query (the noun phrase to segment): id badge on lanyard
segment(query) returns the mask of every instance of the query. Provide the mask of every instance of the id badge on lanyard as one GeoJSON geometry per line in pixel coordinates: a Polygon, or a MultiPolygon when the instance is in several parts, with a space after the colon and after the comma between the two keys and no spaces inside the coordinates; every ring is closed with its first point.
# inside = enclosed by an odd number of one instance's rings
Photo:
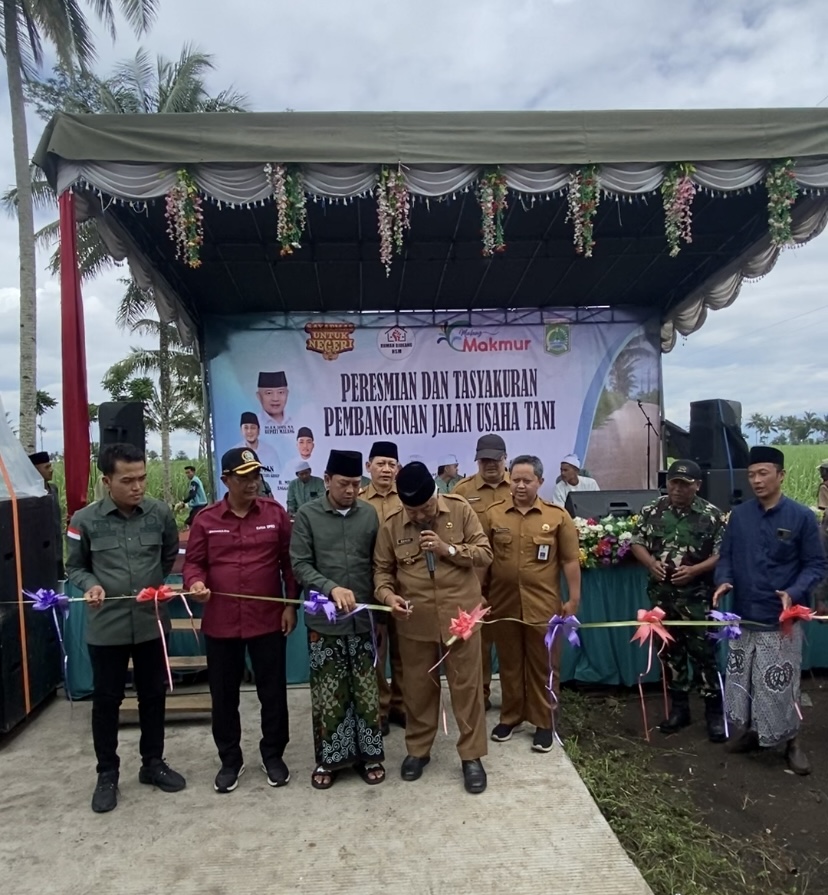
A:
{"type": "Polygon", "coordinates": [[[549,549],[550,549],[548,544],[542,544],[538,546],[537,557],[538,561],[547,561],[549,557],[549,549]]]}

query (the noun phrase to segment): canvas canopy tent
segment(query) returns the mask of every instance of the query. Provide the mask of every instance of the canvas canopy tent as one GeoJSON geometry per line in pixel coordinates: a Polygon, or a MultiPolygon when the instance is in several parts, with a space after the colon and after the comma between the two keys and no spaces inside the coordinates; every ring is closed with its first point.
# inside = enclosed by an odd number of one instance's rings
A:
{"type": "Polygon", "coordinates": [[[773,267],[782,243],[803,244],[825,228],[828,207],[828,109],[690,111],[455,113],[327,113],[57,116],[48,126],[35,157],[61,196],[64,344],[64,408],[68,458],[72,433],[88,427],[82,353],[82,309],[73,264],[75,219],[93,218],[113,257],[127,259],[139,285],[152,289],[162,317],[177,322],[185,338],[197,345],[205,315],[234,311],[357,313],[481,309],[501,311],[504,319],[529,309],[645,307],[660,319],[663,351],[703,324],[708,309],[724,308],[737,297],[743,278],[762,276],[773,267]],[[387,272],[380,255],[392,251],[395,226],[401,239],[387,272]],[[167,230],[180,237],[179,256],[167,230]]]}

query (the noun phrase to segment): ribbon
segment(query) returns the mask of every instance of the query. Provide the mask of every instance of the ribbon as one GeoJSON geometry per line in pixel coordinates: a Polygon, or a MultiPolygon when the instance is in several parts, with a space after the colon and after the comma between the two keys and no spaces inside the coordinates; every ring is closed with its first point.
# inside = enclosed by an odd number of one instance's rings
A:
{"type": "Polygon", "coordinates": [[[302,605],[305,612],[311,615],[324,614],[330,623],[337,621],[337,608],[334,602],[324,595],[316,591],[311,590],[308,595],[309,599],[305,600],[302,605]]]}
{"type": "Polygon", "coordinates": [[[450,639],[446,642],[446,646],[450,646],[456,641],[460,639],[467,641],[472,637],[476,629],[477,624],[482,622],[483,618],[489,613],[490,609],[479,604],[470,613],[458,607],[458,616],[450,621],[449,627],[450,639]]]}
{"type": "Polygon", "coordinates": [[[740,627],[741,617],[733,613],[711,610],[708,614],[709,618],[717,622],[722,623],[718,628],[707,632],[708,637],[719,642],[727,640],[734,640],[740,638],[742,632],[740,627]]]}
{"type": "Polygon", "coordinates": [[[59,619],[59,612],[65,620],[69,613],[69,598],[64,594],[55,592],[54,590],[42,588],[35,592],[23,590],[24,594],[32,600],[32,608],[36,611],[51,612],[54,626],[63,659],[63,672],[64,688],[67,698],[72,702],[72,697],[68,683],[68,655],[65,645],[59,619]]]}
{"type": "Polygon", "coordinates": [[[674,641],[674,637],[667,631],[663,624],[666,612],[657,606],[649,610],[638,610],[637,617],[639,625],[630,642],[637,641],[643,646],[648,645],[648,660],[646,670],[638,676],[638,686],[646,741],[650,743],[649,727],[643,688],[643,678],[647,676],[651,670],[654,651],[654,637],[659,637],[662,641],[658,651],[658,657],[662,667],[662,675],[665,715],[669,714],[666,677],[664,666],[661,657],[661,653],[668,643],[674,641]]]}
{"type": "Polygon", "coordinates": [[[177,595],[167,584],[155,588],[149,587],[142,589],[136,597],[136,602],[147,602],[152,601],[154,605],[156,620],[160,634],[170,692],[174,690],[169,656],[164,628],[160,615],[159,604],[168,600],[177,595]]]}
{"type": "Polygon", "coordinates": [[[553,648],[557,635],[563,631],[570,645],[576,648],[580,646],[580,639],[578,633],[580,622],[575,615],[565,617],[555,614],[549,621],[544,640],[548,653],[548,668],[549,672],[547,688],[550,694],[551,723],[554,739],[562,746],[562,741],[556,730],[556,719],[558,703],[558,699],[554,689],[554,673],[553,648]]]}
{"type": "Polygon", "coordinates": [[[794,621],[811,621],[817,617],[816,613],[808,607],[798,604],[794,604],[789,608],[784,610],[780,613],[779,620],[781,624],[782,635],[790,637],[792,634],[794,621]]]}
{"type": "MultiPolygon", "coordinates": [[[[720,690],[722,702],[722,713],[725,733],[725,737],[729,739],[729,728],[726,708],[724,704],[725,690],[725,686],[721,672],[717,668],[717,673],[720,686],[720,690]]],[[[730,638],[734,640],[738,638],[730,638]]],[[[739,632],[740,636],[741,632],[739,632]]]]}

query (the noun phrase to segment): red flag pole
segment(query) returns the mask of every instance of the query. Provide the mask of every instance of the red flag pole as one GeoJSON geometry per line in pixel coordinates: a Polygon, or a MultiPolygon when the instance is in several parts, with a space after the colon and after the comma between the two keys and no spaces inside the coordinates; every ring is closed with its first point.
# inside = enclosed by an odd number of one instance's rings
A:
{"type": "Polygon", "coordinates": [[[69,516],[87,504],[90,470],[90,442],[84,320],[77,252],[77,244],[74,193],[66,190],[59,198],[62,370],[65,486],[66,490],[67,512],[69,516]]]}

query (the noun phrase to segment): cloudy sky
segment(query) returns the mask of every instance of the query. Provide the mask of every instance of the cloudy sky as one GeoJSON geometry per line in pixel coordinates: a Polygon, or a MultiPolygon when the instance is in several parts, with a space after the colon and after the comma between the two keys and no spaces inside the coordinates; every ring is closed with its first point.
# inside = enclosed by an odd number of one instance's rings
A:
{"type": "MultiPolygon", "coordinates": [[[[231,85],[247,94],[254,110],[477,110],[814,106],[828,103],[828,4],[821,0],[677,0],[423,0],[306,0],[302,3],[266,0],[161,0],[161,16],[142,44],[152,52],[175,58],[186,41],[214,55],[217,68],[209,85],[217,91],[231,85]]],[[[828,236],[824,235],[801,250],[784,254],[774,271],[760,283],[746,284],[734,307],[710,315],[706,326],[664,359],[667,418],[686,423],[689,400],[711,397],[741,399],[746,413],[828,412],[828,377],[822,330],[828,309],[828,236]]],[[[112,322],[119,294],[116,272],[85,288],[90,401],[105,399],[99,384],[104,371],[140,340],[118,333],[112,322]]],[[[0,219],[0,394],[6,409],[17,416],[18,278],[15,223],[0,219]]],[[[40,274],[38,386],[60,398],[58,287],[45,271],[40,274]]],[[[133,55],[138,44],[123,26],[117,46],[99,38],[99,71],[107,73],[115,61],[133,55]]],[[[0,103],[0,185],[14,182],[7,102],[0,103]]],[[[46,416],[45,448],[61,448],[61,418],[59,410],[46,416]]],[[[33,151],[42,126],[32,115],[30,126],[33,151]]],[[[192,448],[187,438],[176,438],[174,448],[192,448]]]]}

